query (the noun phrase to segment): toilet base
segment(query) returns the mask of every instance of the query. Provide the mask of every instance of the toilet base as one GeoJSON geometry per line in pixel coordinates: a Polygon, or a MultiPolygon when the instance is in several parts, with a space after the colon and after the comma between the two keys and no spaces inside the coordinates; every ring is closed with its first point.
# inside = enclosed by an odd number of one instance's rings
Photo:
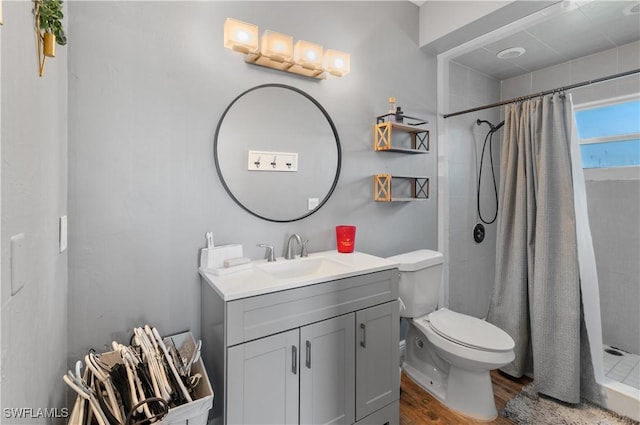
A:
{"type": "Polygon", "coordinates": [[[495,419],[498,415],[495,405],[491,380],[489,372],[476,372],[468,371],[452,366],[449,370],[449,374],[447,378],[446,388],[440,383],[405,362],[402,367],[408,377],[420,387],[432,395],[447,407],[463,415],[482,421],[490,421],[495,419]]]}
{"type": "Polygon", "coordinates": [[[411,322],[406,338],[406,357],[402,367],[410,379],[432,395],[450,409],[480,421],[490,421],[497,417],[490,374],[490,370],[482,368],[471,369],[460,366],[470,362],[454,362],[445,360],[446,353],[442,352],[411,322]]]}
{"type": "Polygon", "coordinates": [[[448,389],[445,404],[454,410],[482,421],[489,421],[495,419],[498,414],[495,405],[493,390],[489,371],[479,372],[465,370],[452,366],[449,372],[448,383],[448,389]]]}
{"type": "Polygon", "coordinates": [[[443,403],[445,403],[445,389],[439,380],[428,376],[406,362],[402,364],[402,368],[410,379],[420,387],[432,395],[437,399],[443,403]]]}

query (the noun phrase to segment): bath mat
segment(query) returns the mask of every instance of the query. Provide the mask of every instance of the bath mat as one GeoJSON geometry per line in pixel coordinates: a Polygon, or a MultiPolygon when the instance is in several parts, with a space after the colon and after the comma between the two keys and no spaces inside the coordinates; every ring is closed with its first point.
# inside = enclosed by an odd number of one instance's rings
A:
{"type": "Polygon", "coordinates": [[[638,422],[603,409],[593,404],[584,401],[577,405],[570,405],[561,403],[548,398],[539,396],[535,391],[533,383],[524,386],[522,391],[507,403],[504,409],[500,411],[500,415],[507,418],[517,425],[634,425],[638,425],[638,422]]]}

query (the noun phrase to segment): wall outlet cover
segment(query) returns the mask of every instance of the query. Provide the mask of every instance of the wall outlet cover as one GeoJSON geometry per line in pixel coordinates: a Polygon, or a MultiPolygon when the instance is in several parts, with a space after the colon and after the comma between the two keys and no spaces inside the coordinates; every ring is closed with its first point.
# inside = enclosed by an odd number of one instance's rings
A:
{"type": "Polygon", "coordinates": [[[308,210],[311,211],[317,208],[319,204],[319,198],[308,198],[308,210]]]}

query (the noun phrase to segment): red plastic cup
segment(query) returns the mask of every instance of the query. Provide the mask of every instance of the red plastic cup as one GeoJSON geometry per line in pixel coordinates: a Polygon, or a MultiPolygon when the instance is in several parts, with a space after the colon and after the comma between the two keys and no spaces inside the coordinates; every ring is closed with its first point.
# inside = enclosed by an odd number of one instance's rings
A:
{"type": "Polygon", "coordinates": [[[340,225],[336,227],[336,233],[337,251],[341,253],[350,253],[354,252],[356,231],[356,226],[350,225],[340,225]]]}

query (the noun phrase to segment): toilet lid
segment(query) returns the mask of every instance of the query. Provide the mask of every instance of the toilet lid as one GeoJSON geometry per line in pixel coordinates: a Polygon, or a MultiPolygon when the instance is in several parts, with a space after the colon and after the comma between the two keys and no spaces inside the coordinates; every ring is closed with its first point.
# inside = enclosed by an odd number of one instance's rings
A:
{"type": "Polygon", "coordinates": [[[397,263],[399,271],[415,271],[443,263],[443,254],[439,252],[426,249],[422,249],[386,258],[386,259],[397,263]]]}
{"type": "Polygon", "coordinates": [[[473,348],[488,351],[508,351],[513,349],[515,345],[513,339],[505,332],[494,325],[480,319],[443,308],[428,315],[431,328],[441,336],[457,343],[473,348]]]}

